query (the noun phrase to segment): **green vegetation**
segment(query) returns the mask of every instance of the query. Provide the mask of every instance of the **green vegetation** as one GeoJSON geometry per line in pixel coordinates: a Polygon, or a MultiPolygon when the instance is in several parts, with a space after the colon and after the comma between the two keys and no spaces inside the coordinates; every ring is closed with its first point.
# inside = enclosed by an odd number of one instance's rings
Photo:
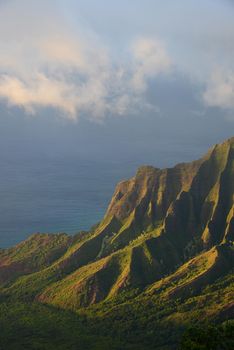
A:
{"type": "MultiPolygon", "coordinates": [[[[203,329],[215,329],[219,323],[229,319],[231,312],[231,306],[229,311],[226,305],[231,304],[234,278],[232,272],[204,289],[197,296],[189,297],[183,300],[177,299],[165,299],[163,291],[160,295],[147,293],[138,295],[138,291],[132,292],[126,292],[104,302],[88,308],[80,309],[78,313],[73,313],[49,306],[36,303],[2,302],[0,306],[0,343],[3,349],[59,349],[63,350],[78,349],[100,349],[109,350],[113,349],[146,350],[177,349],[181,342],[182,349],[189,349],[189,344],[200,338],[194,339],[194,334],[190,330],[192,324],[197,332],[202,331],[200,337],[203,342],[205,339],[203,329]]],[[[234,323],[229,321],[227,330],[222,337],[233,341],[234,323]]],[[[231,350],[232,346],[223,349],[231,350]]],[[[213,349],[213,347],[206,347],[205,349],[213,349]]],[[[215,343],[219,344],[220,337],[215,343]]],[[[198,347],[193,349],[203,349],[198,347]]]]}
{"type": "Polygon", "coordinates": [[[227,322],[220,326],[211,326],[195,327],[197,328],[192,327],[187,330],[183,336],[181,343],[180,350],[218,350],[220,349],[225,350],[229,350],[234,348],[234,337],[233,339],[234,331],[234,322],[229,321],[231,322],[227,322]]]}
{"type": "Polygon", "coordinates": [[[17,303],[0,303],[0,349],[7,350],[83,350],[101,350],[118,349],[110,337],[93,334],[87,328],[86,322],[84,318],[82,319],[75,314],[34,303],[29,304],[17,303]]]}
{"type": "Polygon", "coordinates": [[[233,275],[234,261],[234,201],[234,138],[214,147],[200,160],[186,164],[180,164],[170,169],[158,169],[151,167],[141,167],[134,178],[120,183],[117,187],[104,219],[88,232],[83,232],[73,237],[63,234],[36,234],[15,247],[0,252],[0,350],[16,349],[107,350],[164,350],[178,349],[180,343],[180,350],[231,349],[233,344],[228,340],[233,333],[233,319],[234,279],[233,275]]]}

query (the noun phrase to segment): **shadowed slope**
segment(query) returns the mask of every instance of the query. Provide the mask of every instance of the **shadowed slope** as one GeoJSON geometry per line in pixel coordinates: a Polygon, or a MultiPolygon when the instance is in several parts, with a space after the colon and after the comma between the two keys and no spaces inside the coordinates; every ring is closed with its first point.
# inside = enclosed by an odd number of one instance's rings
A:
{"type": "Polygon", "coordinates": [[[36,300],[65,308],[75,309],[115,298],[135,290],[139,294],[152,284],[154,289],[163,284],[166,289],[171,282],[181,285],[168,291],[168,295],[183,296],[191,290],[195,291],[215,279],[226,274],[233,265],[233,258],[226,258],[232,255],[231,244],[234,234],[233,200],[234,194],[234,137],[223,143],[214,147],[200,160],[190,163],[178,165],[170,169],[158,169],[151,167],[141,167],[134,178],[120,183],[117,187],[104,219],[93,231],[71,238],[65,235],[39,235],[10,250],[0,252],[0,276],[2,283],[1,295],[7,298],[25,300],[36,300]],[[188,280],[191,266],[193,274],[188,280]]]}
{"type": "Polygon", "coordinates": [[[232,237],[233,233],[233,226],[228,224],[233,220],[234,182],[234,137],[222,144],[215,146],[210,154],[202,164],[192,182],[189,191],[183,191],[178,197],[176,201],[172,203],[165,220],[164,227],[165,232],[168,237],[183,253],[190,242],[195,239],[199,240],[203,243],[204,247],[210,247],[215,244],[218,244],[225,240],[225,236],[232,237]]]}
{"type": "Polygon", "coordinates": [[[34,234],[25,241],[19,244],[12,248],[0,251],[0,284],[3,283],[9,282],[22,275],[29,274],[35,271],[37,271],[52,264],[53,262],[61,257],[72,243],[74,239],[65,234],[34,234]]]}

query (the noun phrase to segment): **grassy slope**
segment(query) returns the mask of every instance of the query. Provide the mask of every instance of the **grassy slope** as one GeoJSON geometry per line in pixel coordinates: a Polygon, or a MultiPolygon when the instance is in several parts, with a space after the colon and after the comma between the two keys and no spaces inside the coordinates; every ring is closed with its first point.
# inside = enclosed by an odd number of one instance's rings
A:
{"type": "Polygon", "coordinates": [[[1,341],[6,341],[8,337],[13,350],[15,338],[12,334],[14,326],[26,349],[58,349],[78,349],[77,342],[81,341],[81,348],[99,349],[97,340],[101,333],[104,337],[101,349],[144,349],[173,349],[173,343],[177,344],[184,329],[192,323],[220,322],[233,317],[233,269],[234,263],[233,252],[234,218],[233,211],[234,137],[223,144],[215,147],[200,161],[188,164],[182,164],[172,169],[161,170],[150,167],[140,168],[135,178],[123,183],[118,186],[105,218],[92,232],[71,238],[66,235],[36,235],[12,249],[0,251],[0,296],[2,300],[0,316],[0,321],[5,327],[1,341]],[[80,316],[55,309],[50,305],[79,312],[80,316]],[[83,316],[88,319],[86,329],[83,328],[83,316]],[[64,321],[71,325],[71,329],[63,328],[64,321]],[[49,305],[34,304],[36,300],[49,305]],[[43,327],[43,317],[49,320],[43,327]],[[49,340],[50,328],[53,339],[49,340]],[[5,312],[9,308],[9,316],[5,312]]]}
{"type": "Polygon", "coordinates": [[[0,348],[6,350],[94,350],[102,350],[119,349],[117,340],[115,343],[109,336],[102,336],[99,334],[92,334],[87,325],[87,321],[77,315],[64,311],[34,303],[27,304],[20,302],[15,303],[0,303],[0,348]]]}
{"type": "MultiPolygon", "coordinates": [[[[232,318],[234,310],[233,299],[234,281],[233,270],[233,246],[226,244],[199,255],[180,267],[172,274],[153,284],[142,292],[140,288],[132,289],[126,289],[120,294],[114,293],[102,302],[80,309],[78,303],[77,291],[70,287],[76,279],[76,287],[80,287],[87,276],[100,273],[100,288],[110,291],[110,282],[113,277],[113,268],[116,273],[116,267],[123,268],[127,264],[122,260],[131,258],[124,250],[121,257],[116,252],[113,260],[109,257],[100,260],[92,266],[85,266],[51,288],[47,293],[52,293],[55,299],[49,299],[49,303],[76,310],[76,313],[71,313],[35,303],[24,304],[14,301],[7,305],[2,304],[0,319],[5,326],[2,337],[9,340],[13,345],[16,340],[13,329],[16,329],[17,338],[24,344],[28,342],[29,349],[54,349],[59,343],[60,349],[80,349],[73,344],[82,344],[81,349],[89,348],[94,349],[101,343],[100,349],[169,349],[176,348],[185,329],[191,325],[221,322],[232,318]],[[189,293],[177,293],[182,290],[189,291],[189,293]],[[202,285],[196,284],[203,277],[202,285]],[[49,334],[54,334],[51,340],[49,334]],[[42,323],[45,316],[46,322],[42,323]],[[64,321],[66,324],[63,330],[64,321]],[[104,265],[104,269],[100,268],[104,265]]],[[[114,288],[117,288],[119,271],[117,271],[114,288]]],[[[130,272],[123,269],[122,276],[129,276],[130,272]]],[[[86,287],[81,295],[87,297],[86,287]]],[[[131,264],[129,260],[129,268],[131,264]]]]}
{"type": "Polygon", "coordinates": [[[40,270],[49,266],[63,255],[75,239],[65,234],[34,234],[25,241],[11,248],[0,251],[0,285],[11,282],[20,276],[29,274],[40,270]]]}
{"type": "MultiPolygon", "coordinates": [[[[68,350],[88,349],[93,350],[99,349],[106,350],[118,349],[141,350],[166,350],[177,349],[185,329],[192,325],[204,328],[208,324],[222,323],[233,315],[233,294],[234,280],[233,273],[230,272],[212,283],[194,296],[189,296],[183,299],[166,298],[164,290],[158,294],[149,292],[136,296],[128,292],[91,307],[80,310],[78,314],[60,310],[48,306],[35,303],[24,304],[17,302],[8,304],[0,302],[0,344],[3,349],[28,349],[47,350],[51,349],[68,350]]],[[[178,286],[181,281],[177,280],[178,286]]],[[[234,325],[231,330],[234,331],[234,325]]]]}
{"type": "Polygon", "coordinates": [[[173,271],[181,264],[203,249],[203,239],[208,247],[211,242],[219,243],[226,237],[232,237],[233,225],[229,225],[233,220],[232,206],[233,202],[233,156],[234,138],[224,143],[215,147],[200,161],[179,165],[171,169],[161,170],[150,167],[140,168],[135,178],[123,183],[118,186],[105,218],[94,231],[79,238],[72,240],[66,235],[41,235],[33,237],[12,250],[0,252],[0,280],[9,287],[4,289],[4,293],[25,299],[34,298],[55,286],[55,295],[59,284],[60,301],[63,297],[61,286],[64,286],[64,295],[68,293],[67,284],[68,280],[71,287],[69,295],[77,296],[77,305],[82,304],[82,300],[93,302],[100,301],[125,289],[125,283],[133,288],[145,286],[173,271]],[[106,289],[101,280],[102,275],[111,281],[106,289]],[[108,257],[108,265],[101,262],[108,257]],[[94,285],[89,296],[90,283],[94,285]],[[163,215],[167,215],[165,220],[161,220],[163,215]],[[116,270],[119,274],[119,279],[116,275],[116,270]]]}

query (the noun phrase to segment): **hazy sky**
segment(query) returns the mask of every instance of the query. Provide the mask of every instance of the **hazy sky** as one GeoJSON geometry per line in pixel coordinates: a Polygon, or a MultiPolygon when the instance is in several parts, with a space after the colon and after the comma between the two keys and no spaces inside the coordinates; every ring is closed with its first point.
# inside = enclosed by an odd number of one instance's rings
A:
{"type": "Polygon", "coordinates": [[[152,163],[161,166],[198,157],[209,146],[233,135],[234,127],[234,2],[226,0],[130,0],[126,1],[100,0],[0,0],[0,157],[45,155],[54,156],[60,154],[65,156],[74,155],[99,159],[133,160],[139,163],[152,163]]]}

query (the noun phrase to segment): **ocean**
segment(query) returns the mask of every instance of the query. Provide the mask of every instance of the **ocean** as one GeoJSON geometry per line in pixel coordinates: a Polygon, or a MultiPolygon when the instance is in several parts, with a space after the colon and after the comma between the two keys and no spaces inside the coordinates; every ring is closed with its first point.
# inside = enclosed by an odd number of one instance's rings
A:
{"type": "Polygon", "coordinates": [[[133,163],[125,163],[98,161],[75,158],[55,158],[13,159],[1,159],[0,184],[0,248],[10,247],[27,238],[30,234],[38,232],[48,233],[59,232],[65,232],[69,234],[74,234],[82,230],[87,230],[102,219],[117,183],[122,180],[133,176],[136,170],[137,165],[133,163]]]}

